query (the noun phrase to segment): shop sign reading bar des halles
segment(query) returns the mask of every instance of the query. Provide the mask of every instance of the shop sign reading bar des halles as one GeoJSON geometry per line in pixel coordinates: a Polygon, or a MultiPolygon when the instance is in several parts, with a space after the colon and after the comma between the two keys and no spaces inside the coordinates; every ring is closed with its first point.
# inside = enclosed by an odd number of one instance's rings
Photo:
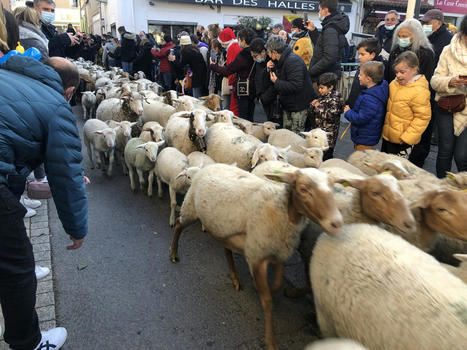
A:
{"type": "MultiPolygon", "coordinates": [[[[316,12],[318,11],[318,1],[308,1],[304,0],[300,1],[266,0],[172,0],[169,2],[177,2],[195,4],[199,4],[231,6],[239,7],[262,8],[303,11],[316,12]]],[[[345,12],[351,12],[352,3],[339,3],[339,10],[345,12]]]]}

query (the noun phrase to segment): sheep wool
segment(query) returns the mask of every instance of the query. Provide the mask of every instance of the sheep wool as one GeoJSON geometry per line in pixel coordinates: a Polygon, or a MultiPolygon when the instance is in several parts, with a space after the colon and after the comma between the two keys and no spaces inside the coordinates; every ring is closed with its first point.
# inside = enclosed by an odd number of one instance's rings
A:
{"type": "Polygon", "coordinates": [[[464,350],[467,343],[467,285],[446,270],[434,258],[408,243],[401,238],[377,227],[365,224],[352,224],[344,227],[344,233],[335,237],[321,235],[314,249],[310,265],[310,275],[312,283],[319,327],[324,337],[342,337],[354,339],[370,349],[393,350],[421,349],[426,350],[464,350]]]}

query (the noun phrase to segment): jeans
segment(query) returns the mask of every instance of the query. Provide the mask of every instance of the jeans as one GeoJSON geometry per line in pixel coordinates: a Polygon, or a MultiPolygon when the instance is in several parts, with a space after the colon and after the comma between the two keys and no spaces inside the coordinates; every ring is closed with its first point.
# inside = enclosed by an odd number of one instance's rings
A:
{"type": "Polygon", "coordinates": [[[438,150],[436,165],[437,176],[440,178],[444,178],[446,176],[446,172],[451,170],[452,160],[454,157],[458,172],[467,171],[467,129],[464,129],[462,133],[458,136],[454,135],[453,115],[443,113],[440,111],[438,106],[436,106],[437,112],[437,117],[436,122],[437,124],[439,137],[438,150]]]}
{"type": "Polygon", "coordinates": [[[44,167],[44,164],[42,164],[35,169],[34,170],[34,176],[35,180],[40,180],[44,179],[46,175],[44,167]]]}
{"type": "Polygon", "coordinates": [[[231,95],[222,95],[223,100],[224,100],[222,104],[222,109],[226,110],[230,110],[230,107],[231,95]]]}
{"type": "Polygon", "coordinates": [[[174,85],[175,77],[173,73],[171,72],[161,72],[162,82],[165,91],[172,90],[175,88],[174,85]]]}
{"type": "Polygon", "coordinates": [[[238,105],[238,109],[239,117],[246,119],[252,122],[253,122],[254,111],[255,107],[254,99],[243,98],[239,98],[237,101],[238,105]]]}
{"type": "Polygon", "coordinates": [[[193,97],[198,98],[200,98],[202,95],[202,87],[193,87],[192,90],[193,97]]]}
{"type": "Polygon", "coordinates": [[[121,64],[122,62],[122,68],[124,72],[132,73],[131,72],[133,71],[133,62],[126,62],[122,61],[121,64]]]}
{"type": "Polygon", "coordinates": [[[41,339],[38,318],[35,309],[37,282],[35,274],[35,263],[31,244],[27,235],[23,220],[26,210],[11,192],[7,186],[0,184],[0,287],[0,301],[5,322],[5,329],[4,338],[13,350],[30,350],[35,348],[41,339]]]}

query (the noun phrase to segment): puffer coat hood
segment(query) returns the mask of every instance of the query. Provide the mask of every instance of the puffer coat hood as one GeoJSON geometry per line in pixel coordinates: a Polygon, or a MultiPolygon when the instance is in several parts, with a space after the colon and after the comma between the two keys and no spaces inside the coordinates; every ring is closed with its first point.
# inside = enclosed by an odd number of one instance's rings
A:
{"type": "Polygon", "coordinates": [[[409,145],[414,145],[420,142],[421,136],[427,127],[431,117],[430,91],[428,86],[428,82],[422,74],[417,80],[406,85],[401,85],[396,79],[391,82],[389,88],[389,97],[386,116],[383,128],[383,138],[390,142],[398,144],[402,141],[409,145]]]}

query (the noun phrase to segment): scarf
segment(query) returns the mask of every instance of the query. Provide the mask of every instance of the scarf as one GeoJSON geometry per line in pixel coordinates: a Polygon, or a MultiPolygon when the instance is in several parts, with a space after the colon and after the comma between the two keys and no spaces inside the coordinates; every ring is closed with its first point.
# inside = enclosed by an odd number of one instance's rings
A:
{"type": "Polygon", "coordinates": [[[454,37],[451,42],[450,48],[451,52],[463,66],[467,66],[467,46],[461,36],[461,33],[457,33],[454,37]]]}

